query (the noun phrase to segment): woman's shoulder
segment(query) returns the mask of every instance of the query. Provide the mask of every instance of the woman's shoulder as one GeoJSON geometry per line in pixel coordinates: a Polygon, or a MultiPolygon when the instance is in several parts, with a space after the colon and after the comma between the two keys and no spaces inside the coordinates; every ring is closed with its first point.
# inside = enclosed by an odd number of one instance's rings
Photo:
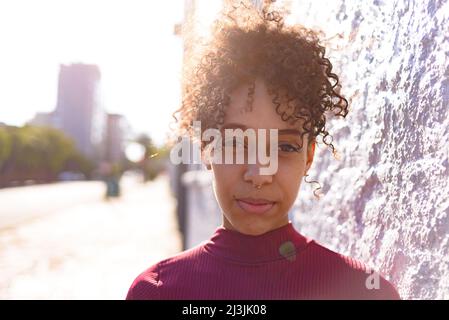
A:
{"type": "Polygon", "coordinates": [[[365,272],[369,269],[366,264],[361,261],[333,250],[326,246],[314,240],[313,240],[311,244],[311,248],[310,253],[314,255],[316,260],[322,262],[326,262],[326,265],[332,266],[332,268],[339,267],[354,271],[360,271],[365,272]]]}
{"type": "Polygon", "coordinates": [[[313,240],[312,250],[310,251],[314,256],[314,261],[321,267],[317,268],[326,274],[338,277],[338,286],[347,289],[348,295],[352,295],[355,299],[401,299],[395,287],[382,275],[360,260],[340,253],[329,248],[313,240]]]}
{"type": "Polygon", "coordinates": [[[127,294],[126,300],[158,300],[162,299],[161,294],[161,285],[164,281],[161,281],[161,273],[165,276],[169,275],[172,277],[176,277],[176,272],[180,273],[179,276],[183,276],[181,273],[186,272],[186,268],[192,267],[192,261],[199,259],[203,253],[202,248],[204,243],[202,243],[194,247],[173,255],[158,262],[153,264],[138,275],[133,282],[130,287],[127,294]]]}

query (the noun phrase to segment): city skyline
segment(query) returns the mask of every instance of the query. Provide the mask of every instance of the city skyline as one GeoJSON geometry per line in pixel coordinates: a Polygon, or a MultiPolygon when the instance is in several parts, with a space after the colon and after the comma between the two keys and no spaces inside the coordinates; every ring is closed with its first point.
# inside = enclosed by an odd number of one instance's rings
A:
{"type": "Polygon", "coordinates": [[[21,1],[0,4],[0,39],[3,48],[8,48],[0,53],[0,85],[2,89],[0,93],[0,121],[10,125],[21,126],[27,123],[39,112],[50,112],[55,109],[57,101],[58,72],[61,64],[85,63],[97,65],[102,72],[102,101],[106,112],[122,114],[127,118],[134,132],[149,134],[157,144],[163,143],[171,117],[171,113],[178,107],[180,96],[180,73],[182,62],[182,40],[174,34],[174,26],[183,20],[183,1],[176,0],[176,3],[149,3],[145,1],[135,1],[131,3],[122,1],[53,1],[49,0],[37,2],[21,1]]]}

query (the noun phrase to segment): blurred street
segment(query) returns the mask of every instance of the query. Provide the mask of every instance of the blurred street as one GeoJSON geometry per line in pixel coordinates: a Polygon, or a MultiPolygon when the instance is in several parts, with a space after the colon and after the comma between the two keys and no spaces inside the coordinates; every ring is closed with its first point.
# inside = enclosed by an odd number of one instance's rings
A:
{"type": "Polygon", "coordinates": [[[104,200],[105,186],[101,181],[64,182],[46,185],[11,188],[0,190],[0,299],[124,299],[131,284],[137,275],[152,264],[181,250],[181,238],[177,228],[175,207],[176,203],[170,192],[168,177],[162,172],[155,181],[143,184],[137,176],[124,176],[121,182],[122,197],[104,200]]]}

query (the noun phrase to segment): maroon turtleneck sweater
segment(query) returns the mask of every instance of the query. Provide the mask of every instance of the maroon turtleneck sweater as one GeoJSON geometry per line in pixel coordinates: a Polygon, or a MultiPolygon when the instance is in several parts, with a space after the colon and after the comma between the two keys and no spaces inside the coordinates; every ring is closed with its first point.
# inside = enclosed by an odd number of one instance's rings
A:
{"type": "Polygon", "coordinates": [[[220,226],[215,231],[211,238],[190,249],[156,263],[138,276],[132,284],[125,299],[148,299],[152,300],[167,299],[203,300],[250,299],[258,300],[291,299],[401,299],[393,286],[381,276],[372,273],[363,263],[330,250],[297,232],[291,222],[286,225],[258,236],[246,235],[220,226]]]}

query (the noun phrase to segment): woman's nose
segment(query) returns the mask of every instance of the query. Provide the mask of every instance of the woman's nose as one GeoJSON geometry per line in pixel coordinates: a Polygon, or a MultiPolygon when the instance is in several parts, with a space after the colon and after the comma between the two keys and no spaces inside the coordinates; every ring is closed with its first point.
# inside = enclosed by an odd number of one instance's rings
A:
{"type": "Polygon", "coordinates": [[[246,165],[246,169],[244,175],[244,181],[249,182],[255,185],[262,186],[260,185],[268,184],[272,182],[273,176],[271,175],[262,175],[260,172],[260,168],[263,166],[259,163],[255,164],[248,164],[246,165]]]}

